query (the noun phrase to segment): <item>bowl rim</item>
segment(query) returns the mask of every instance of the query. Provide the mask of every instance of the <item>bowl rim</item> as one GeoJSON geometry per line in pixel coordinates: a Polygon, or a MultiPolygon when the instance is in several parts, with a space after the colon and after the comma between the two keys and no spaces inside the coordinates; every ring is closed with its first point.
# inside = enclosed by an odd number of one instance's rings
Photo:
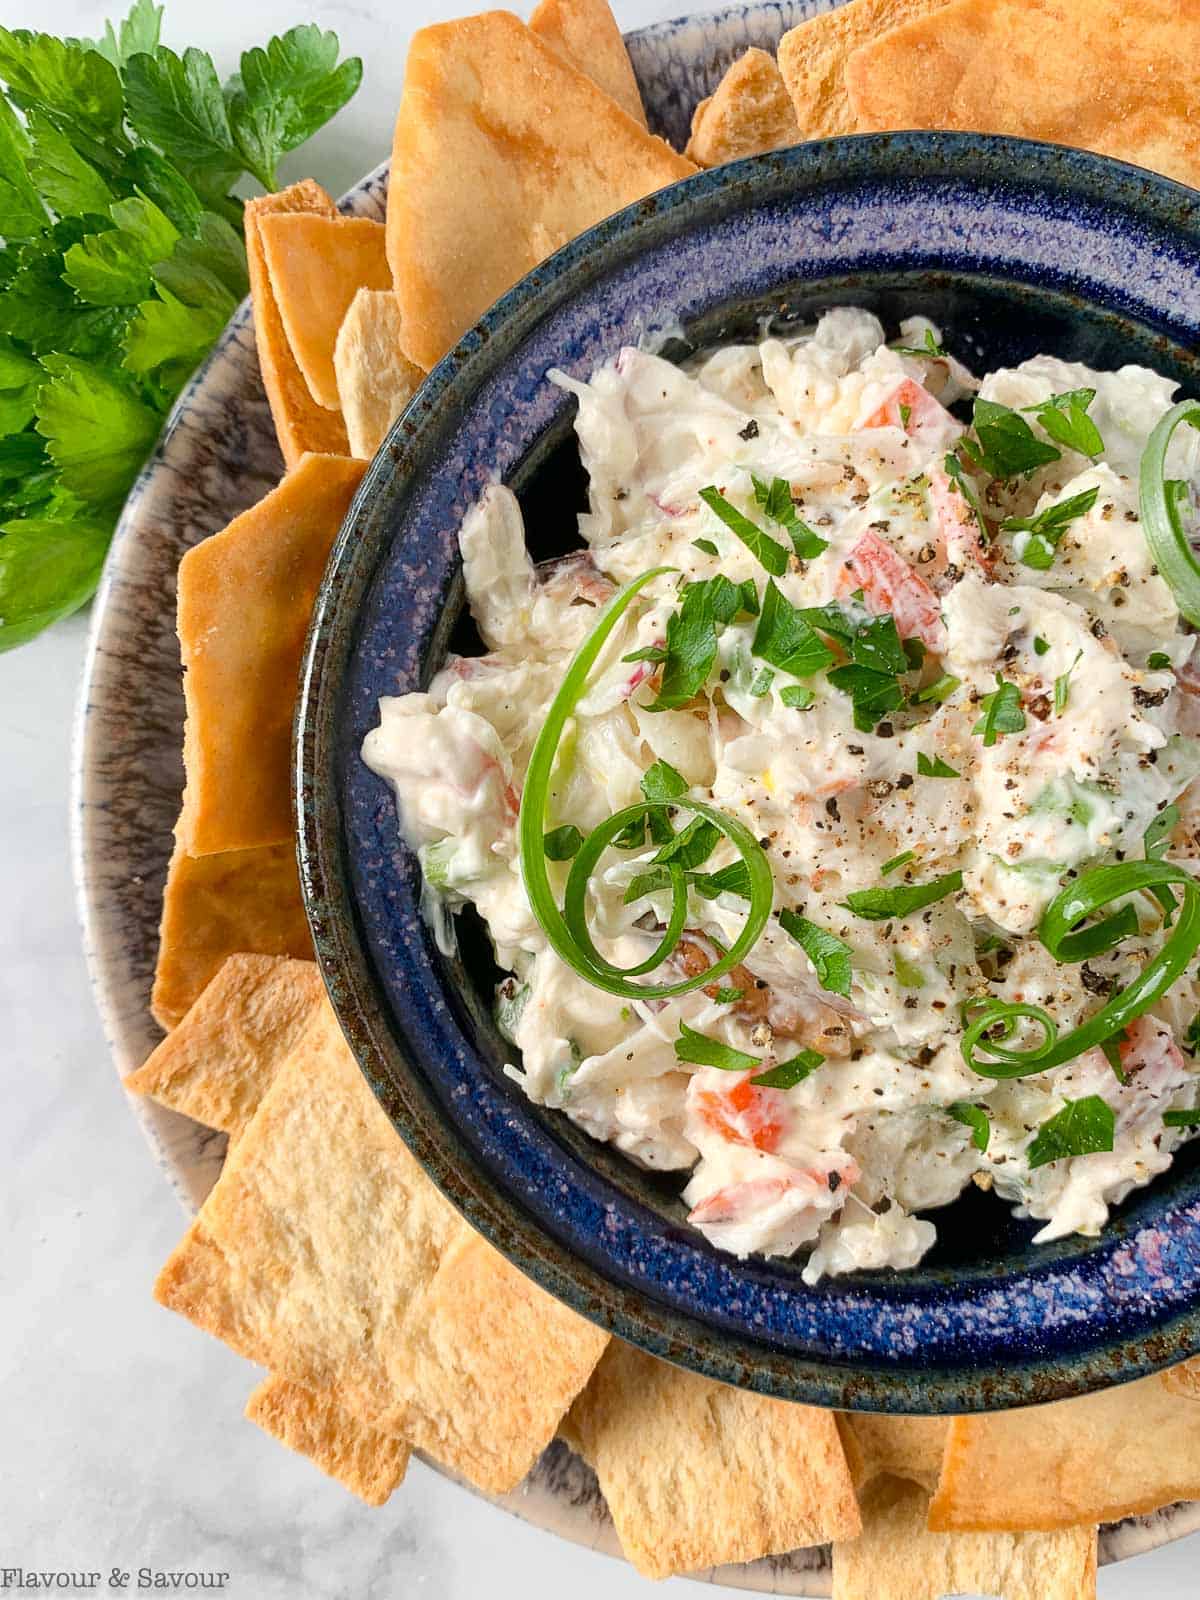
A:
{"type": "MultiPolygon", "coordinates": [[[[622,241],[648,213],[668,215],[780,169],[808,187],[880,177],[876,163],[886,152],[922,163],[915,181],[962,175],[972,162],[1006,165],[1026,187],[1066,191],[1200,242],[1200,196],[1182,185],[1105,157],[1062,147],[997,136],[922,131],[856,136],[803,145],[698,174],[608,218],[561,249],[498,300],[434,369],[364,476],[333,550],[315,606],[304,655],[297,709],[294,764],[301,884],[318,960],[341,1025],[369,1084],[400,1134],[435,1184],[502,1253],[543,1288],[628,1342],[720,1381],[805,1403],[847,1409],[943,1414],[1018,1406],[1074,1396],[1145,1375],[1200,1351],[1200,1295],[1150,1329],[1101,1341],[1086,1350],[1029,1358],[997,1380],[927,1369],[858,1369],[788,1353],[785,1372],[768,1365],[772,1347],[736,1337],[677,1307],[661,1307],[546,1237],[530,1211],[483,1172],[460,1131],[408,1066],[401,1084],[391,1076],[381,1041],[398,1060],[403,1054],[389,1027],[389,1010],[365,950],[342,860],[344,835],[333,776],[334,720],[352,653],[349,639],[364,599],[396,536],[364,559],[359,542],[360,524],[378,493],[385,495],[440,406],[463,402],[488,375],[489,344],[502,327],[528,333],[548,308],[570,299],[595,251],[622,241]]],[[[1200,1256],[1200,1206],[1191,1222],[1200,1256]]]]}

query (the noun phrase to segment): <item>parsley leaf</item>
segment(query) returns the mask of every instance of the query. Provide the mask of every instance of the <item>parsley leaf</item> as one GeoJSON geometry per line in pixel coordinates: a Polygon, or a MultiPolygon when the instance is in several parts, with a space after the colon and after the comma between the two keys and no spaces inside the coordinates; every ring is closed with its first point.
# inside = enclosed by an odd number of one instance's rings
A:
{"type": "Polygon", "coordinates": [[[808,709],[814,702],[815,696],[813,691],[800,685],[784,685],[779,692],[780,700],[785,707],[802,710],[808,709]]]}
{"type": "Polygon", "coordinates": [[[767,571],[775,576],[783,575],[788,569],[789,552],[731,504],[715,487],[710,486],[699,490],[699,497],[738,538],[760,562],[767,571]]]}
{"type": "Polygon", "coordinates": [[[583,844],[583,834],[574,824],[565,824],[546,833],[543,839],[543,850],[547,860],[562,861],[573,859],[583,844]]]}
{"type": "Polygon", "coordinates": [[[716,1004],[734,1004],[743,997],[743,989],[735,987],[718,987],[711,997],[716,1004]]]}
{"type": "Polygon", "coordinates": [[[4,524],[0,545],[0,615],[3,619],[0,644],[10,649],[30,640],[45,628],[76,610],[90,598],[98,581],[111,530],[105,522],[46,518],[28,518],[4,524]]]}
{"type": "Polygon", "coordinates": [[[1098,457],[1103,452],[1104,444],[1098,429],[1088,414],[1088,410],[1097,393],[1089,387],[1055,394],[1036,404],[1022,408],[1027,413],[1034,413],[1047,434],[1059,444],[1092,458],[1098,457]]]}
{"type": "Polygon", "coordinates": [[[915,859],[915,851],[907,850],[891,858],[880,866],[880,876],[885,877],[915,859]]]}
{"type": "MultiPolygon", "coordinates": [[[[1178,804],[1169,804],[1161,810],[1144,831],[1143,838],[1144,855],[1147,860],[1163,860],[1170,846],[1171,836],[1180,819],[1181,813],[1178,804]]],[[[1168,885],[1155,885],[1150,891],[1164,912],[1164,926],[1169,927],[1178,904],[1175,894],[1168,885]]]]}
{"type": "Polygon", "coordinates": [[[966,502],[974,516],[981,535],[986,541],[988,537],[988,530],[982,504],[974,483],[966,473],[957,453],[951,452],[945,456],[943,464],[944,471],[954,487],[966,502]]]}
{"type": "Polygon", "coordinates": [[[721,835],[715,825],[701,817],[695,817],[677,833],[672,835],[660,848],[652,859],[654,864],[665,864],[673,862],[686,871],[699,867],[710,855],[720,841],[721,835]]]}
{"type": "Polygon", "coordinates": [[[917,347],[898,344],[890,347],[899,354],[920,358],[933,358],[944,359],[946,355],[945,349],[940,345],[935,337],[931,328],[927,327],[924,331],[924,341],[923,346],[917,347]]]}
{"type": "Polygon", "coordinates": [[[828,682],[851,697],[853,705],[853,716],[855,727],[864,732],[872,732],[881,719],[904,704],[904,692],[897,679],[854,663],[834,668],[827,673],[828,682]]]}
{"type": "Polygon", "coordinates": [[[69,356],[45,356],[42,363],[50,377],[39,393],[38,429],[47,440],[47,452],[59,470],[61,484],[97,507],[112,508],[124,497],[157,436],[161,420],[158,413],[142,402],[127,385],[118,382],[97,366],[69,356]]]}
{"type": "Polygon", "coordinates": [[[646,646],[635,650],[621,657],[622,663],[632,663],[647,661],[658,663],[664,661],[667,657],[668,652],[664,647],[656,646],[646,646]]]}
{"type": "Polygon", "coordinates": [[[716,660],[717,640],[712,587],[708,584],[692,584],[685,587],[680,608],[671,614],[666,627],[666,649],[659,691],[656,700],[645,709],[653,711],[679,708],[693,699],[703,687],[716,660]]]}
{"type": "Polygon", "coordinates": [[[950,779],[961,777],[961,773],[947,764],[940,756],[929,757],[923,752],[918,752],[916,764],[917,775],[923,776],[950,779]]]}
{"type": "Polygon", "coordinates": [[[1167,1110],[1163,1116],[1163,1121],[1166,1126],[1173,1127],[1193,1127],[1200,1126],[1200,1108],[1190,1110],[1167,1110]]]}
{"type": "Polygon", "coordinates": [[[750,895],[749,873],[745,861],[738,860],[711,874],[693,874],[691,881],[699,893],[706,899],[715,899],[720,893],[729,893],[748,899],[750,895]]]}
{"type": "Polygon", "coordinates": [[[821,1053],[806,1047],[794,1056],[765,1072],[753,1076],[749,1081],[754,1084],[784,1090],[793,1088],[810,1076],[826,1059],[821,1053]]]}
{"type": "Polygon", "coordinates": [[[1036,655],[1040,657],[1046,655],[1049,651],[1051,647],[1048,641],[1040,636],[1035,636],[1033,640],[1033,647],[1036,655]]]}
{"type": "Polygon", "coordinates": [[[959,891],[962,887],[962,871],[954,871],[923,884],[903,885],[852,892],[848,894],[844,903],[854,914],[870,921],[881,921],[896,917],[904,917],[959,891]]]}
{"type": "Polygon", "coordinates": [[[780,910],[779,919],[781,928],[800,945],[812,963],[822,988],[848,997],[851,987],[851,947],[833,934],[815,924],[790,908],[780,910]]]}
{"type": "Polygon", "coordinates": [[[996,673],[997,689],[981,698],[983,713],[972,728],[972,734],[982,734],[985,747],[994,746],[1002,735],[1023,730],[1026,725],[1026,718],[1021,705],[1020,690],[1016,684],[1003,679],[1002,674],[996,673]]]}
{"type": "Polygon", "coordinates": [[[725,1045],[702,1034],[681,1021],[679,1038],[675,1041],[674,1048],[676,1059],[681,1062],[718,1068],[729,1071],[745,1071],[761,1065],[759,1058],[725,1045]]]}
{"type": "Polygon", "coordinates": [[[1082,657],[1082,649],[1080,649],[1067,671],[1055,678],[1053,697],[1056,715],[1062,716],[1067,706],[1069,698],[1071,677],[1074,671],[1082,657]]]}
{"type": "Polygon", "coordinates": [[[749,687],[748,693],[753,697],[760,698],[769,695],[776,673],[770,668],[763,668],[758,673],[749,687]]]}
{"type": "Polygon", "coordinates": [[[798,516],[787,479],[774,477],[770,484],[752,474],[752,479],[756,503],[769,519],[788,531],[795,553],[801,559],[808,560],[817,557],[828,548],[828,541],[819,536],[798,516]]]}
{"type": "Polygon", "coordinates": [[[224,195],[243,169],[244,161],[234,142],[225,98],[211,58],[201,51],[190,47],[181,56],[161,45],[154,54],[135,54],[125,71],[125,95],[130,124],[147,142],[168,153],[202,195],[224,195]]]}
{"type": "Polygon", "coordinates": [[[1055,551],[1067,527],[1075,520],[1090,512],[1099,494],[1098,486],[1047,507],[1034,517],[1012,516],[1001,522],[1001,531],[1012,533],[1027,533],[1028,537],[1019,548],[1018,559],[1033,570],[1047,570],[1053,563],[1055,551]]]}
{"type": "Polygon", "coordinates": [[[1165,670],[1173,668],[1170,656],[1161,651],[1151,651],[1147,658],[1147,669],[1152,670],[1165,670]]]}
{"type": "Polygon", "coordinates": [[[706,538],[697,538],[692,541],[693,545],[704,553],[716,558],[721,554],[718,547],[711,539],[706,538]]]}
{"type": "Polygon", "coordinates": [[[801,612],[787,600],[772,579],[768,579],[751,648],[753,654],[778,669],[796,677],[809,676],[830,665],[836,658],[801,612]]]}
{"type": "Polygon", "coordinates": [[[969,1102],[956,1102],[944,1107],[945,1113],[958,1122],[972,1129],[971,1143],[981,1152],[987,1150],[990,1137],[990,1121],[983,1107],[969,1102]]]}
{"type": "Polygon", "coordinates": [[[973,464],[996,479],[1010,479],[1031,473],[1039,467],[1062,458],[1059,450],[1039,439],[1021,415],[1007,406],[977,397],[973,407],[973,425],[978,442],[965,436],[959,445],[960,452],[973,464]]]}
{"type": "Polygon", "coordinates": [[[915,703],[944,703],[961,684],[961,679],[945,672],[932,683],[917,691],[912,697],[915,703]]]}
{"type": "Polygon", "coordinates": [[[351,98],[361,82],[362,62],[355,57],[338,64],[338,36],[307,23],[271,40],[265,48],[253,48],[242,55],[239,82],[228,102],[229,122],[242,163],[269,191],[278,188],[276,169],[279,158],[304,142],[351,98]]]}
{"type": "Polygon", "coordinates": [[[1115,1119],[1112,1107],[1098,1095],[1089,1095],[1075,1101],[1067,1101],[1061,1110],[1040,1126],[1026,1153],[1029,1166],[1035,1168],[1059,1160],[1085,1154],[1112,1151],[1114,1142],[1115,1119]]]}

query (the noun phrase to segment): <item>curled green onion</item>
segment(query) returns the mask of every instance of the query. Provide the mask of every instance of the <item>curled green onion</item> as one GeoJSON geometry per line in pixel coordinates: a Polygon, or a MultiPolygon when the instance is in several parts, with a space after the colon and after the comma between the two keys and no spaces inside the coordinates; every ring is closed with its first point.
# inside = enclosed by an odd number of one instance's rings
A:
{"type": "Polygon", "coordinates": [[[1088,929],[1078,925],[1124,895],[1172,884],[1179,886],[1182,908],[1165,943],[1128,986],[1111,997],[1104,1006],[1073,1032],[1059,1038],[1054,1022],[1040,1007],[997,1000],[983,1002],[974,1010],[960,1045],[965,1061],[979,1075],[1003,1080],[1048,1071],[1113,1037],[1157,1001],[1187,968],[1200,942],[1200,885],[1186,870],[1157,860],[1106,865],[1085,873],[1058,894],[1045,910],[1039,928],[1040,940],[1056,961],[1075,964],[1110,947],[1133,928],[1133,920],[1118,911],[1088,929]],[[1041,1045],[1022,1051],[1007,1046],[1020,1017],[1036,1020],[1044,1031],[1041,1045]],[[980,1060],[977,1052],[983,1050],[989,1059],[980,1060]]]}
{"type": "Polygon", "coordinates": [[[1172,591],[1181,614],[1195,626],[1200,626],[1200,565],[1192,551],[1181,515],[1181,484],[1165,476],[1165,462],[1170,441],[1181,422],[1200,430],[1200,401],[1186,400],[1171,407],[1152,431],[1141,459],[1139,483],[1140,517],[1147,542],[1155,564],[1172,591]]]}
{"type": "Polygon", "coordinates": [[[550,884],[545,849],[546,815],[555,758],[566,724],[586,690],[588,677],[605,644],[635,597],[651,580],[675,569],[660,566],[638,576],[613,597],[571,662],[535,744],[526,775],[518,825],[522,874],[531,907],[553,950],[581,977],[607,992],[629,998],[670,999],[714,982],[739,964],[758,939],[770,915],[774,889],[770,865],[756,838],[742,823],[710,805],[681,796],[666,800],[641,800],[609,817],[586,837],[574,857],[560,910],[550,884]],[[687,914],[687,882],[680,864],[666,861],[672,904],[667,928],[651,956],[631,968],[617,968],[598,952],[586,923],[587,885],[605,849],[629,826],[656,817],[665,820],[672,806],[711,823],[737,849],[745,870],[749,911],[739,936],[712,966],[674,984],[643,984],[632,981],[662,965],[679,943],[687,914]]]}

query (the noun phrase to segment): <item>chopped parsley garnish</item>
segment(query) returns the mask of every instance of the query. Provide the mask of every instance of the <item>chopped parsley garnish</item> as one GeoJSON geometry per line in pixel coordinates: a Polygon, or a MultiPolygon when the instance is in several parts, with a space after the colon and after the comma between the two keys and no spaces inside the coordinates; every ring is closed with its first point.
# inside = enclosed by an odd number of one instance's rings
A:
{"type": "Polygon", "coordinates": [[[958,449],[971,463],[995,478],[1005,480],[1030,474],[1039,467],[1061,459],[1061,451],[1039,439],[1021,415],[1007,406],[977,397],[973,407],[973,426],[977,439],[963,438],[958,449]]]}
{"type": "Polygon", "coordinates": [[[754,555],[768,572],[775,576],[782,576],[788,569],[789,551],[733,506],[715,487],[710,486],[699,490],[699,497],[754,555]]]}
{"type": "Polygon", "coordinates": [[[881,719],[905,704],[905,691],[898,678],[913,666],[890,614],[856,618],[834,603],[798,614],[840,641],[850,658],[849,662],[832,668],[827,673],[828,682],[851,697],[855,725],[860,731],[871,732],[881,719]]]}
{"type": "Polygon", "coordinates": [[[680,1037],[675,1041],[674,1048],[676,1059],[681,1062],[738,1072],[749,1070],[761,1065],[760,1059],[710,1038],[692,1029],[686,1023],[680,1022],[680,1037]]]}
{"type": "Polygon", "coordinates": [[[762,600],[759,618],[751,648],[753,654],[770,665],[795,677],[808,677],[834,663],[834,655],[802,613],[787,600],[772,579],[768,580],[762,600]]]}
{"type": "Polygon", "coordinates": [[[785,529],[789,534],[797,557],[804,560],[814,559],[828,548],[828,541],[816,534],[797,514],[788,482],[780,477],[773,478],[770,484],[752,475],[756,503],[769,519],[785,529]]]}
{"type": "Polygon", "coordinates": [[[923,752],[918,752],[916,766],[918,775],[922,776],[948,779],[961,777],[961,773],[947,764],[940,756],[929,757],[923,752]]]}
{"type": "Polygon", "coordinates": [[[667,659],[668,652],[664,647],[651,645],[642,647],[621,657],[622,663],[634,663],[644,661],[661,662],[667,659]]]}
{"type": "Polygon", "coordinates": [[[814,1049],[805,1048],[792,1058],[750,1079],[752,1084],[784,1090],[790,1089],[802,1082],[825,1061],[825,1057],[814,1049]]]}
{"type": "Polygon", "coordinates": [[[693,885],[704,898],[715,899],[720,893],[729,893],[749,899],[750,890],[748,870],[744,861],[739,860],[710,874],[694,874],[691,880],[693,885]]]}
{"type": "Polygon", "coordinates": [[[1195,1127],[1200,1126],[1200,1109],[1192,1109],[1190,1110],[1169,1110],[1164,1113],[1163,1120],[1164,1124],[1169,1127],[1195,1127]]]}
{"type": "Polygon", "coordinates": [[[744,991],[737,987],[719,987],[711,997],[717,1004],[733,1004],[742,998],[744,991]]]}
{"type": "Polygon", "coordinates": [[[769,668],[763,668],[758,673],[751,684],[748,692],[752,697],[761,698],[769,695],[771,687],[775,677],[775,672],[769,668]]]}
{"type": "Polygon", "coordinates": [[[807,709],[813,704],[815,697],[813,691],[800,685],[784,685],[779,692],[779,697],[785,707],[802,710],[807,709]]]}
{"type": "Polygon", "coordinates": [[[882,719],[902,706],[905,698],[903,689],[895,678],[852,663],[831,669],[827,675],[829,682],[851,697],[854,726],[860,731],[871,733],[882,719]]]}
{"type": "Polygon", "coordinates": [[[1021,705],[1020,690],[1016,684],[1005,680],[998,672],[996,676],[997,689],[981,698],[982,714],[972,728],[972,734],[981,734],[986,747],[994,746],[1003,734],[1022,731],[1026,726],[1026,717],[1021,705]]]}
{"type": "Polygon", "coordinates": [[[1035,636],[1033,640],[1033,646],[1035,654],[1040,657],[1046,655],[1049,651],[1051,647],[1048,641],[1040,636],[1035,636]]]}
{"type": "Polygon", "coordinates": [[[1056,715],[1062,715],[1067,707],[1070,691],[1070,684],[1072,675],[1082,657],[1082,649],[1080,649],[1071,665],[1066,672],[1056,677],[1054,681],[1054,706],[1056,715]]]}
{"type": "Polygon", "coordinates": [[[884,878],[915,859],[915,851],[908,850],[891,858],[880,867],[880,876],[884,878]]]}
{"type": "Polygon", "coordinates": [[[898,409],[902,428],[906,430],[911,419],[912,409],[910,405],[904,403],[900,403],[898,409]]]}
{"type": "Polygon", "coordinates": [[[1029,1166],[1035,1168],[1059,1160],[1086,1154],[1112,1151],[1114,1141],[1115,1119],[1112,1107],[1099,1095],[1089,1095],[1075,1101],[1067,1101],[1060,1111],[1040,1126],[1026,1153],[1029,1166]]]}
{"type": "Polygon", "coordinates": [[[890,346],[896,353],[919,358],[930,358],[945,359],[946,351],[934,337],[932,329],[927,327],[924,331],[924,345],[920,347],[901,345],[890,346]]]}
{"type": "Polygon", "coordinates": [[[692,700],[704,686],[717,656],[717,626],[730,624],[743,610],[752,613],[758,599],[753,585],[734,585],[725,575],[719,574],[710,579],[686,584],[682,590],[680,608],[668,618],[661,681],[657,699],[644,709],[650,711],[677,709],[692,700]]]}
{"type": "Polygon", "coordinates": [[[975,518],[982,536],[986,539],[988,534],[983,508],[974,484],[967,475],[957,453],[951,452],[945,456],[943,464],[944,471],[951,482],[967,503],[975,518]]]}
{"type": "Polygon", "coordinates": [[[919,690],[912,696],[914,703],[944,703],[961,684],[961,679],[949,673],[944,673],[933,682],[919,690]]]}
{"type": "Polygon", "coordinates": [[[904,917],[961,890],[963,881],[961,871],[954,871],[922,884],[903,885],[858,891],[848,894],[844,903],[850,911],[866,920],[881,921],[896,917],[904,917]]]}
{"type": "Polygon", "coordinates": [[[654,762],[641,777],[640,784],[643,795],[648,801],[670,801],[683,797],[688,791],[688,783],[677,770],[664,760],[659,759],[654,762]]]}
{"type": "MultiPolygon", "coordinates": [[[[1169,804],[1163,808],[1147,827],[1143,835],[1143,847],[1146,860],[1163,860],[1169,848],[1171,836],[1180,819],[1180,810],[1177,804],[1169,804]]],[[[1169,927],[1178,903],[1174,892],[1166,885],[1154,885],[1150,890],[1164,912],[1164,927],[1169,927]]]]}
{"type": "Polygon", "coordinates": [[[583,834],[574,824],[565,824],[546,833],[543,840],[543,850],[547,859],[555,861],[571,860],[578,852],[583,842],[583,834]]]}
{"type": "Polygon", "coordinates": [[[1196,1055],[1200,1050],[1200,1011],[1193,1018],[1184,1033],[1183,1040],[1183,1047],[1191,1054],[1196,1055]]]}
{"type": "Polygon", "coordinates": [[[1001,531],[1012,533],[1028,533],[1027,537],[1018,559],[1029,568],[1044,571],[1052,567],[1057,547],[1067,527],[1074,521],[1090,512],[1099,494],[1099,487],[1094,487],[1066,500],[1050,506],[1033,517],[1012,516],[1001,522],[1001,531]]]}
{"type": "Polygon", "coordinates": [[[1147,658],[1147,667],[1151,670],[1166,670],[1172,667],[1172,660],[1166,653],[1159,651],[1152,651],[1147,658]]]}
{"type": "Polygon", "coordinates": [[[1036,404],[1022,408],[1027,413],[1035,414],[1047,434],[1059,444],[1092,458],[1102,455],[1104,446],[1103,440],[1095,424],[1087,413],[1096,396],[1096,390],[1089,388],[1083,388],[1054,395],[1036,404]]]}
{"type": "Polygon", "coordinates": [[[707,538],[697,538],[692,541],[693,545],[704,553],[709,555],[715,558],[720,556],[720,552],[718,546],[711,540],[707,538]]]}
{"type": "Polygon", "coordinates": [[[833,934],[821,928],[790,908],[783,908],[778,917],[783,930],[799,944],[812,963],[822,988],[848,997],[851,986],[851,947],[833,934]]]}
{"type": "Polygon", "coordinates": [[[983,1107],[969,1102],[956,1102],[944,1107],[945,1113],[961,1124],[971,1129],[971,1143],[982,1153],[987,1150],[990,1138],[990,1121],[983,1107]]]}
{"type": "Polygon", "coordinates": [[[673,834],[660,848],[652,859],[652,865],[664,865],[673,863],[686,871],[694,870],[705,862],[719,843],[721,837],[719,829],[702,817],[695,817],[677,833],[673,834]]]}

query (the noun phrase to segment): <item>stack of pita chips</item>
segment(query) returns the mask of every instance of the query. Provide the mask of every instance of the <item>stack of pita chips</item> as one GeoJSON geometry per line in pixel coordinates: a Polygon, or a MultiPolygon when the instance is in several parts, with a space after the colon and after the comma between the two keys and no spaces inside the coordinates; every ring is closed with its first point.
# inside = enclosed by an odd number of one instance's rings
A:
{"type": "Polygon", "coordinates": [[[896,129],[944,129],[1004,134],[1058,143],[1113,156],[1195,186],[1200,182],[1200,9],[1186,0],[850,0],[791,29],[778,44],[777,65],[753,50],[734,63],[710,100],[702,102],[695,115],[689,153],[698,163],[710,166],[798,141],[896,129]],[[790,99],[793,120],[789,126],[779,89],[790,99]]]}
{"type": "Polygon", "coordinates": [[[424,30],[415,37],[397,127],[386,224],[342,215],[311,180],[247,204],[246,229],[258,354],[287,475],[264,500],[185,556],[179,572],[179,629],[185,674],[187,785],[166,889],[153,1011],[169,1033],[128,1086],[229,1136],[222,1177],[158,1279],[158,1298],[266,1370],[247,1404],[247,1417],[375,1506],[389,1498],[417,1449],[492,1494],[513,1488],[557,1431],[595,1468],[628,1557],[646,1576],[663,1577],[832,1541],[838,1600],[923,1600],[966,1590],[1021,1600],[1086,1600],[1095,1593],[1096,1523],[1200,1494],[1200,1379],[1192,1365],[1102,1395],[1031,1411],[955,1419],[842,1416],[726,1388],[623,1346],[537,1289],[479,1237],[426,1180],[365,1084],[329,1007],[314,963],[297,881],[290,797],[290,733],[305,631],[326,558],[369,460],[430,368],[489,304],[554,249],[609,213],[695,170],[812,136],[907,122],[1047,132],[1053,96],[1015,93],[1027,61],[1070,60],[1055,133],[1187,175],[1195,154],[1188,96],[1200,23],[1171,0],[1137,0],[1138,27],[1113,0],[858,0],[792,30],[772,56],[750,50],[698,110],[686,159],[649,134],[628,57],[606,0],[542,0],[528,26],[502,11],[424,30]],[[1132,86],[1107,96],[1125,120],[1098,110],[1106,29],[1132,86]],[[1069,56],[1050,48],[1074,27],[1069,56]]]}

